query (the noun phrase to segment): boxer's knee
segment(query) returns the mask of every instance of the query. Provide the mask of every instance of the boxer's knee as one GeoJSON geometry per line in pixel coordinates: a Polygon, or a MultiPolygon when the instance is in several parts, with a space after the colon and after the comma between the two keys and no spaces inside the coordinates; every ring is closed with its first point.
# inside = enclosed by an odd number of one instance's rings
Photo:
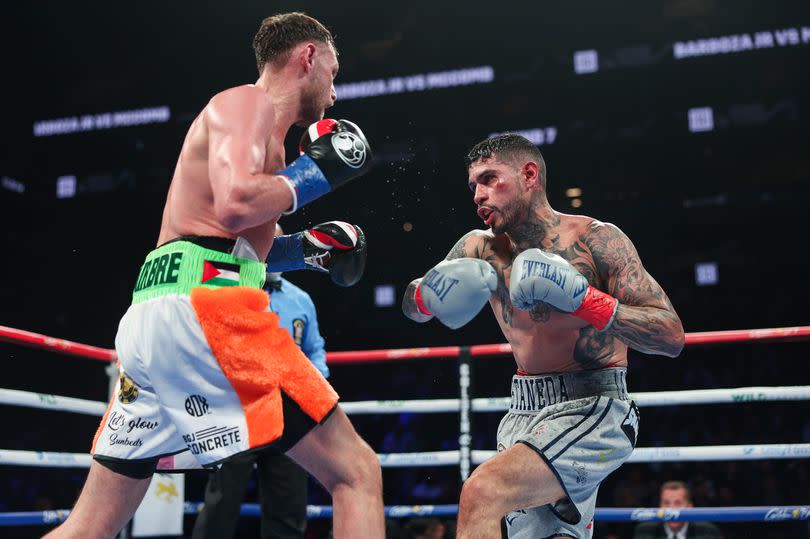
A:
{"type": "Polygon", "coordinates": [[[506,510],[502,509],[503,503],[504,479],[494,468],[484,465],[478,467],[463,484],[460,500],[460,505],[469,510],[497,513],[500,517],[502,510],[504,515],[506,510]]]}
{"type": "Polygon", "coordinates": [[[342,464],[336,467],[338,472],[330,476],[323,485],[333,496],[336,491],[348,489],[354,492],[361,492],[371,494],[381,494],[382,486],[382,474],[379,460],[376,453],[357,435],[344,454],[341,455],[342,464]]]}
{"type": "Polygon", "coordinates": [[[370,446],[358,437],[357,444],[357,448],[353,458],[354,464],[349,482],[356,488],[360,488],[372,493],[381,492],[382,488],[382,476],[380,462],[376,454],[370,446]]]}

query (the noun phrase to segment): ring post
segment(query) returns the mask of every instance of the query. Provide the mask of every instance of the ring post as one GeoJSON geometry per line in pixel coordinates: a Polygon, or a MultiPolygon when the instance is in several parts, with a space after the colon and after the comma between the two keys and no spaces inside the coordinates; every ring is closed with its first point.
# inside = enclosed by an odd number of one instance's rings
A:
{"type": "Polygon", "coordinates": [[[459,402],[459,416],[460,421],[459,426],[459,465],[461,480],[463,482],[468,478],[471,471],[471,462],[472,430],[471,426],[472,418],[472,400],[470,395],[472,386],[472,379],[471,356],[469,347],[461,347],[458,359],[460,397],[459,402]]]}

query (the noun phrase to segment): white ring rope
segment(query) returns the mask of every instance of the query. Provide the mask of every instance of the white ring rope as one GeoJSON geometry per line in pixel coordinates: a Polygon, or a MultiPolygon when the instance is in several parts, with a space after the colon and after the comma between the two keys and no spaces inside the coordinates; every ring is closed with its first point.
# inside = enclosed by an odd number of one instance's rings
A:
{"type": "Polygon", "coordinates": [[[107,405],[106,403],[82,399],[46,394],[0,388],[0,404],[14,405],[85,414],[89,415],[102,416],[105,412],[107,405]]]}
{"type": "MultiPolygon", "coordinates": [[[[750,387],[723,389],[646,392],[632,393],[632,397],[639,406],[666,406],[692,404],[713,404],[810,400],[810,386],[784,386],[780,387],[750,387]]],[[[69,397],[0,388],[0,404],[40,408],[99,416],[103,415],[107,407],[107,403],[69,397]]],[[[459,399],[434,399],[432,400],[391,400],[361,401],[341,403],[341,408],[348,414],[391,414],[407,412],[416,413],[459,412],[459,399]]],[[[506,411],[509,406],[509,397],[472,398],[472,409],[476,412],[497,412],[506,411]]]]}
{"type": "MultiPolygon", "coordinates": [[[[798,444],[762,444],[740,445],[710,446],[652,447],[636,448],[626,462],[631,463],[682,462],[749,460],[784,459],[801,459],[810,458],[810,443],[798,444]]],[[[495,455],[495,451],[483,450],[473,450],[471,455],[473,463],[480,464],[495,455]]]]}
{"type": "MultiPolygon", "coordinates": [[[[636,448],[628,461],[632,463],[746,460],[783,459],[801,459],[810,458],[810,442],[801,444],[776,444],[668,447],[636,448]]],[[[91,455],[80,453],[39,452],[14,450],[0,450],[0,464],[26,466],[55,467],[90,467],[91,455]]],[[[459,450],[444,451],[386,454],[377,454],[383,468],[408,467],[454,466],[459,464],[460,454],[459,450]]],[[[480,464],[494,455],[495,451],[479,450],[472,450],[472,460],[473,464],[480,464]]]]}
{"type": "Polygon", "coordinates": [[[41,452],[37,451],[7,450],[0,450],[0,464],[24,466],[43,467],[80,468],[89,468],[92,460],[91,455],[82,453],[41,452]]]}
{"type": "MultiPolygon", "coordinates": [[[[810,400],[810,386],[786,386],[782,387],[750,387],[722,389],[648,392],[631,393],[631,396],[639,406],[666,406],[692,404],[708,404],[810,400]]],[[[384,400],[341,403],[341,408],[348,414],[391,413],[412,412],[416,413],[459,412],[459,399],[436,399],[434,400],[384,400]]],[[[476,412],[498,412],[508,410],[510,401],[509,397],[495,398],[472,398],[472,410],[476,412]]]]}
{"type": "Polygon", "coordinates": [[[631,396],[639,406],[665,406],[689,404],[712,404],[758,402],[793,401],[810,400],[810,386],[781,386],[777,387],[751,387],[724,389],[690,390],[680,391],[664,391],[631,393],[631,396]]]}

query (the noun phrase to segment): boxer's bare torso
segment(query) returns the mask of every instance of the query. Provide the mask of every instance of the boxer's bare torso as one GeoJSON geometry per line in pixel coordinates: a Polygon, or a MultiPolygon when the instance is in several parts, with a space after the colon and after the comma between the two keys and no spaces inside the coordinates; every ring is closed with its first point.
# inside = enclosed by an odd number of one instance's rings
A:
{"type": "Polygon", "coordinates": [[[600,259],[602,269],[614,261],[602,260],[606,257],[622,257],[621,252],[607,253],[605,247],[606,225],[587,217],[556,214],[556,226],[539,232],[535,242],[518,248],[507,234],[494,234],[489,230],[473,230],[457,243],[447,258],[472,257],[487,260],[495,269],[498,276],[498,288],[490,299],[490,305],[504,335],[511,345],[518,367],[528,373],[563,372],[627,365],[627,345],[609,333],[599,331],[583,320],[570,314],[561,312],[542,302],[529,312],[514,308],[509,296],[509,289],[512,261],[524,249],[534,247],[559,255],[572,264],[596,288],[611,292],[607,286],[609,278],[605,271],[600,271],[594,259],[600,259]]]}
{"type": "MultiPolygon", "coordinates": [[[[235,238],[238,234],[249,241],[261,259],[265,258],[272,244],[277,217],[235,233],[224,226],[215,206],[215,191],[223,187],[212,181],[211,171],[217,174],[217,168],[227,167],[222,155],[210,155],[211,149],[220,146],[222,141],[210,140],[229,136],[221,127],[246,114],[256,115],[260,119],[257,126],[265,152],[263,160],[254,157],[255,167],[262,161],[260,173],[270,174],[285,167],[284,139],[287,129],[282,134],[275,128],[274,107],[269,97],[257,86],[248,85],[227,90],[214,97],[193,122],[185,138],[176,166],[164,209],[158,244],[162,244],[179,236],[188,235],[213,236],[235,238]]],[[[261,175],[252,181],[267,181],[261,175]]]]}
{"type": "MultiPolygon", "coordinates": [[[[627,347],[643,352],[676,356],[684,345],[682,325],[663,289],[644,268],[633,244],[625,234],[615,226],[589,217],[563,214],[552,209],[545,196],[544,165],[541,158],[521,160],[508,155],[503,160],[495,156],[476,158],[470,166],[468,183],[478,214],[489,230],[474,230],[460,238],[445,259],[476,258],[488,262],[497,274],[497,285],[488,300],[504,335],[510,343],[519,369],[530,374],[586,370],[627,366],[627,347]],[[607,294],[619,302],[611,305],[610,321],[606,319],[601,332],[584,317],[561,311],[538,297],[530,310],[516,309],[510,298],[510,283],[513,262],[519,254],[534,248],[561,257],[586,279],[592,288],[607,294]]],[[[421,278],[408,285],[403,301],[403,312],[418,323],[428,321],[436,313],[424,312],[417,303],[416,296],[421,278]]],[[[484,284],[476,282],[462,294],[455,296],[457,302],[469,301],[476,295],[469,292],[484,284]]],[[[475,313],[480,308],[477,297],[469,306],[475,313]]]]}

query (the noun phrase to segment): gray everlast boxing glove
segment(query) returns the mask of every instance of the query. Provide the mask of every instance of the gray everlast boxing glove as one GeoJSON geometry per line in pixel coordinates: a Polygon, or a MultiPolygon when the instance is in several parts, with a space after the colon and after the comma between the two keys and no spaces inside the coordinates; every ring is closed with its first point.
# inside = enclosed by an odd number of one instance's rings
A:
{"type": "Polygon", "coordinates": [[[530,310],[538,303],[542,302],[583,319],[590,323],[599,330],[603,330],[612,323],[618,308],[618,301],[613,297],[590,286],[586,278],[581,274],[568,262],[558,255],[545,252],[535,247],[522,252],[514,259],[510,280],[510,298],[514,306],[523,310],[530,310]]]}
{"type": "Polygon", "coordinates": [[[473,258],[460,258],[441,262],[433,268],[420,280],[415,290],[414,300],[421,314],[437,317],[443,324],[452,329],[460,328],[474,318],[486,303],[497,287],[497,274],[488,262],[473,258]]]}

